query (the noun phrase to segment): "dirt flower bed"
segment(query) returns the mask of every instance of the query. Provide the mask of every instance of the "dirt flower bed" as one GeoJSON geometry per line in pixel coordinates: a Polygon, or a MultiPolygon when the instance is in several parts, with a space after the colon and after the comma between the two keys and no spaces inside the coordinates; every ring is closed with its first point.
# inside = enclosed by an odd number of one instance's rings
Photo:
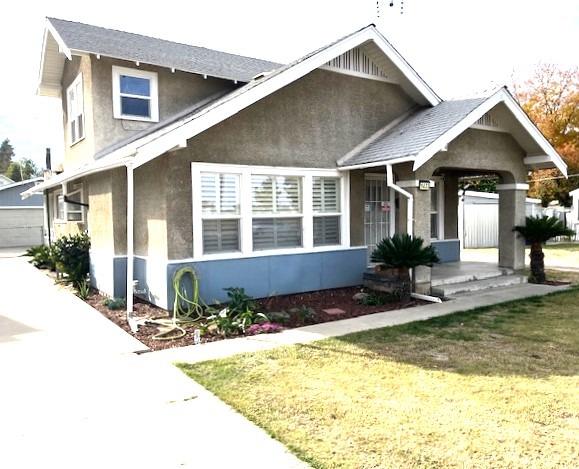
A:
{"type": "MultiPolygon", "coordinates": [[[[402,304],[399,300],[377,305],[365,305],[353,300],[354,295],[363,291],[360,287],[351,287],[298,294],[277,296],[256,300],[259,307],[266,315],[271,316],[271,323],[280,323],[283,329],[298,327],[306,325],[321,323],[414,306],[425,303],[417,300],[402,304]],[[329,309],[341,309],[345,314],[329,314],[322,311],[329,309]]],[[[194,345],[194,330],[200,327],[194,324],[184,327],[186,333],[183,338],[169,340],[158,340],[152,339],[159,331],[156,325],[140,325],[137,333],[132,334],[126,319],[126,313],[124,309],[112,310],[105,305],[107,297],[93,291],[86,301],[110,320],[142,342],[152,350],[159,350],[190,345],[194,345]]],[[[170,318],[168,312],[142,300],[135,297],[134,316],[139,319],[170,318]]],[[[201,342],[205,343],[225,339],[221,334],[207,332],[201,336],[201,342]]],[[[235,337],[243,334],[227,336],[227,338],[235,337]]]]}

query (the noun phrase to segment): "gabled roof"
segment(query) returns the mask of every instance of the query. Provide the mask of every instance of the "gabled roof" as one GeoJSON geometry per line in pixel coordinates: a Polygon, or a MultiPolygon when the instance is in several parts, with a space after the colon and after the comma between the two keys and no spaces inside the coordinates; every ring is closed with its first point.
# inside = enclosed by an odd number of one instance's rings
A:
{"type": "Polygon", "coordinates": [[[566,176],[567,166],[556,151],[530,119],[507,89],[503,87],[487,98],[443,102],[432,108],[421,109],[394,125],[387,126],[361,145],[339,160],[338,165],[343,169],[378,166],[402,161],[413,161],[415,171],[488,112],[502,105],[500,111],[505,121],[510,120],[509,131],[530,156],[526,157],[524,161],[527,166],[538,168],[555,166],[566,176]]]}
{"type": "Polygon", "coordinates": [[[70,59],[74,53],[87,53],[169,68],[186,72],[243,82],[248,82],[256,75],[280,67],[278,63],[218,51],[202,47],[178,43],[156,38],[76,22],[53,18],[47,18],[47,22],[40,75],[39,93],[51,95],[58,74],[49,69],[54,66],[59,69],[63,63],[63,54],[70,59]]]}
{"type": "Polygon", "coordinates": [[[0,187],[4,186],[2,185],[12,184],[14,181],[6,176],[1,174],[0,175],[0,187]]]}

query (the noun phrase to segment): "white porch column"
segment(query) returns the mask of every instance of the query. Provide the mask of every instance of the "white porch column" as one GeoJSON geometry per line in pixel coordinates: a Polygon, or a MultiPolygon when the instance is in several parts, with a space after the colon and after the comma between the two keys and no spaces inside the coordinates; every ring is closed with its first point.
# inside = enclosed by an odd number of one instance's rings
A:
{"type": "Polygon", "coordinates": [[[512,184],[500,184],[496,186],[499,193],[499,266],[516,270],[525,268],[525,242],[522,236],[513,231],[514,226],[525,225],[525,202],[529,185],[524,183],[516,183],[512,184]]]}

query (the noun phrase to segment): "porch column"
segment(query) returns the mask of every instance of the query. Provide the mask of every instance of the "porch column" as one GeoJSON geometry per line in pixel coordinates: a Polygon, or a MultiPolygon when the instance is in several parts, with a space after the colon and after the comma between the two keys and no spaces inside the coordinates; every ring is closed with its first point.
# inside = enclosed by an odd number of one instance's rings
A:
{"type": "MultiPolygon", "coordinates": [[[[431,197],[430,190],[420,190],[416,187],[409,187],[405,189],[412,194],[414,199],[413,230],[413,236],[422,238],[425,245],[430,245],[431,235],[431,220],[430,211],[431,197]]],[[[427,267],[419,267],[415,269],[414,276],[416,284],[416,291],[419,293],[430,293],[431,268],[427,267]]]]}
{"type": "Polygon", "coordinates": [[[522,183],[516,183],[512,184],[500,184],[496,186],[499,193],[499,266],[516,270],[525,268],[525,243],[523,238],[512,230],[516,225],[525,225],[525,202],[529,185],[522,183]]]}

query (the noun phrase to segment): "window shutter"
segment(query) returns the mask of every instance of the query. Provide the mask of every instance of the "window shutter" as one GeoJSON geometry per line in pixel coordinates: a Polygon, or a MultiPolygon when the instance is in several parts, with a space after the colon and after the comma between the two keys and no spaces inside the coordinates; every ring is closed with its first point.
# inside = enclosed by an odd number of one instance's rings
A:
{"type": "Polygon", "coordinates": [[[275,179],[276,187],[276,213],[301,213],[301,183],[300,185],[301,178],[293,176],[289,177],[280,176],[275,179]]]}
{"type": "Polygon", "coordinates": [[[217,181],[218,175],[214,173],[201,173],[201,189],[202,209],[203,213],[217,213],[218,193],[217,181]]]}
{"type": "Polygon", "coordinates": [[[211,219],[207,220],[203,220],[203,253],[231,252],[240,251],[239,242],[240,238],[239,233],[239,220],[235,219],[211,219]]]}
{"type": "Polygon", "coordinates": [[[301,218],[258,218],[253,220],[253,250],[261,250],[298,247],[302,247],[302,234],[301,218]]]}
{"type": "Polygon", "coordinates": [[[273,200],[273,178],[269,176],[258,175],[254,175],[251,177],[252,189],[252,211],[257,214],[262,213],[273,213],[274,209],[273,200]]]}
{"type": "Polygon", "coordinates": [[[340,216],[324,216],[322,217],[314,217],[314,224],[313,228],[314,236],[314,246],[335,245],[340,244],[340,216]]]}
{"type": "Polygon", "coordinates": [[[239,179],[237,175],[231,174],[219,174],[220,184],[220,213],[235,214],[239,214],[239,179]]]}
{"type": "Polygon", "coordinates": [[[339,178],[325,177],[313,177],[313,211],[316,213],[336,213],[340,212],[340,182],[339,178]]]}

